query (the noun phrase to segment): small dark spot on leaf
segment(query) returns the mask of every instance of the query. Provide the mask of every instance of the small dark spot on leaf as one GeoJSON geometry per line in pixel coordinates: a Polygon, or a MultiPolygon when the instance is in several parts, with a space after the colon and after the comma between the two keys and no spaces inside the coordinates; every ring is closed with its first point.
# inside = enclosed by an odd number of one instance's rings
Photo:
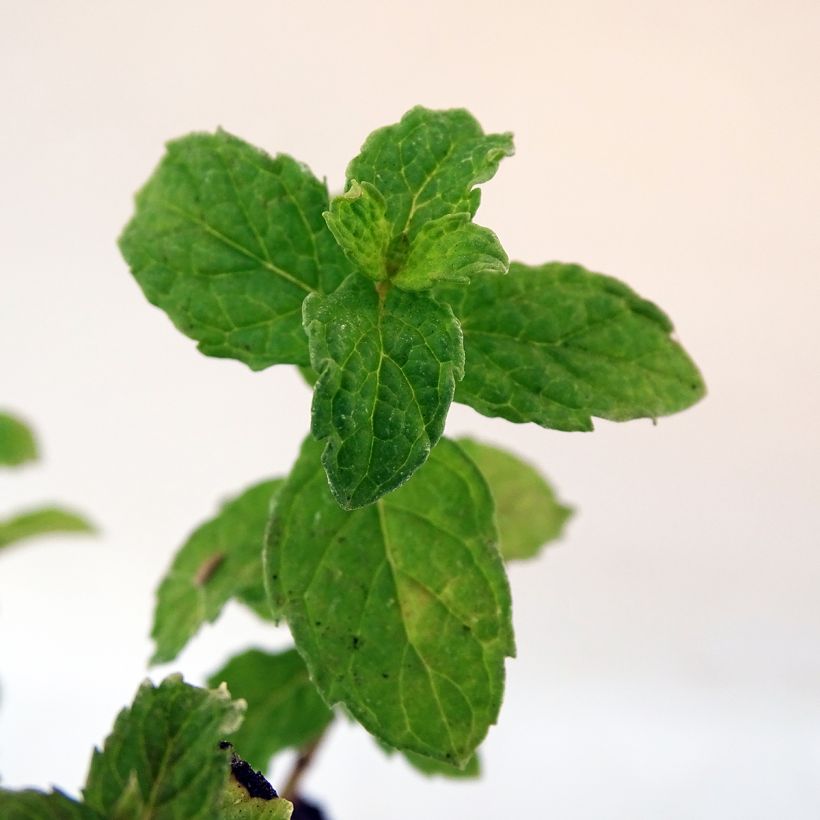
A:
{"type": "Polygon", "coordinates": [[[352,636],[352,647],[355,651],[359,648],[360,644],[360,638],[356,635],[352,636]]]}
{"type": "Polygon", "coordinates": [[[225,559],[225,553],[217,552],[205,559],[198,568],[193,579],[194,585],[198,587],[204,586],[210,579],[225,559]]]}

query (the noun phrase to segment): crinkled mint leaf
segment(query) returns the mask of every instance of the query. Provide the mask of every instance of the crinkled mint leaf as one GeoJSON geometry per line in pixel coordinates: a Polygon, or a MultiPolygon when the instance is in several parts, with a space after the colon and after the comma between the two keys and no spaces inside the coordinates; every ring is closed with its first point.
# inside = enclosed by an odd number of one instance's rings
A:
{"type": "Polygon", "coordinates": [[[54,507],[45,507],[17,514],[10,518],[0,521],[0,548],[22,540],[53,533],[92,533],[96,530],[89,521],[77,513],[65,509],[54,507]]]}
{"type": "Polygon", "coordinates": [[[335,293],[328,296],[311,295],[304,305],[304,326],[309,337],[312,367],[321,375],[315,388],[312,412],[312,433],[325,444],[322,460],[334,495],[346,510],[366,505],[404,483],[424,462],[442,432],[457,380],[462,377],[463,357],[460,329],[450,310],[425,294],[410,294],[389,287],[386,295],[365,279],[356,275],[349,277],[335,293]]]}
{"type": "Polygon", "coordinates": [[[223,505],[218,514],[195,530],[176,555],[168,572],[158,588],[152,635],[157,645],[151,663],[162,663],[173,660],[204,623],[215,621],[230,598],[237,598],[264,617],[272,617],[263,587],[262,550],[271,507],[283,482],[277,478],[254,485],[223,505]]]}
{"type": "Polygon", "coordinates": [[[192,134],[169,143],[164,158],[136,199],[136,212],[120,239],[120,248],[148,300],[164,310],[181,331],[197,341],[200,350],[207,355],[239,359],[256,371],[277,363],[308,364],[308,351],[301,324],[301,304],[307,293],[332,291],[352,269],[321,216],[328,206],[327,188],[306,167],[285,155],[272,157],[220,129],[216,134],[192,134]]]}
{"type": "Polygon", "coordinates": [[[479,203],[479,191],[474,187],[492,178],[501,160],[513,153],[512,135],[508,133],[485,135],[476,119],[464,109],[436,111],[418,106],[407,112],[399,123],[378,129],[367,138],[359,155],[349,163],[346,178],[375,186],[384,198],[386,217],[393,227],[392,234],[394,242],[406,237],[411,242],[425,223],[449,214],[466,213],[474,215],[479,203]]]}
{"type": "Polygon", "coordinates": [[[295,649],[273,654],[252,648],[233,658],[221,669],[210,677],[209,686],[216,686],[224,681],[234,697],[240,697],[247,702],[247,711],[241,727],[230,737],[239,754],[257,766],[266,769],[271,758],[284,749],[302,746],[317,738],[333,719],[333,713],[322,699],[310,678],[304,662],[295,649]]]}
{"type": "Polygon", "coordinates": [[[387,255],[392,236],[390,223],[386,220],[386,207],[384,199],[375,187],[368,183],[360,184],[355,180],[351,180],[347,191],[331,201],[330,208],[324,215],[327,225],[341,247],[359,272],[375,281],[382,281],[389,278],[388,261],[387,255]]]}
{"type": "Polygon", "coordinates": [[[384,199],[372,185],[351,180],[349,191],[332,201],[330,211],[325,214],[330,229],[359,272],[377,282],[388,280],[401,289],[411,291],[426,290],[437,281],[468,282],[471,276],[486,273],[505,273],[508,267],[508,258],[494,233],[471,222],[471,215],[466,212],[446,215],[423,224],[412,241],[391,244],[391,225],[386,220],[384,199]]]}
{"type": "Polygon", "coordinates": [[[26,462],[37,459],[38,455],[36,440],[32,431],[22,420],[8,413],[0,412],[0,466],[17,466],[26,462]]]}
{"type": "Polygon", "coordinates": [[[478,205],[479,191],[474,186],[491,178],[501,159],[513,151],[510,134],[485,135],[476,120],[465,110],[433,111],[419,107],[408,112],[399,123],[371,133],[360,153],[348,166],[348,190],[334,200],[325,216],[333,234],[359,272],[376,281],[389,280],[401,289],[412,291],[428,289],[437,281],[467,282],[472,275],[506,271],[509,261],[494,232],[470,222],[478,205]]]}
{"type": "Polygon", "coordinates": [[[106,817],[111,817],[117,807],[138,806],[142,816],[154,820],[214,820],[229,770],[229,752],[219,747],[220,739],[236,728],[242,718],[243,702],[233,702],[225,689],[210,691],[185,684],[179,676],[171,676],[156,687],[148,681],[141,686],[132,705],[119,714],[102,750],[95,749],[84,794],[86,804],[106,817]]]}
{"type": "Polygon", "coordinates": [[[340,509],[330,492],[320,464],[320,444],[308,438],[282,491],[270,527],[265,561],[272,598],[287,619],[316,686],[328,703],[340,702],[372,733],[399,750],[416,752],[457,766],[465,766],[498,714],[503,691],[504,658],[514,653],[508,584],[498,549],[491,494],[477,468],[457,445],[443,438],[411,482],[370,506],[350,512],[340,509]]]}
{"type": "Polygon", "coordinates": [[[467,284],[472,276],[487,274],[504,274],[508,268],[508,258],[493,232],[471,222],[469,213],[456,213],[423,224],[409,248],[406,259],[391,280],[396,286],[406,290],[421,290],[429,287],[437,281],[448,281],[467,284]]]}
{"type": "Polygon", "coordinates": [[[487,276],[474,279],[468,287],[439,286],[436,297],[452,307],[463,329],[466,360],[465,377],[457,387],[456,400],[470,405],[483,414],[567,431],[592,430],[592,417],[621,421],[642,417],[655,418],[685,409],[705,395],[703,379],[691,359],[672,336],[672,322],[653,304],[643,299],[621,282],[571,264],[549,263],[536,268],[513,262],[506,276],[487,276]]]}
{"type": "Polygon", "coordinates": [[[560,503],[557,499],[554,491],[535,468],[507,451],[469,439],[459,439],[458,444],[476,464],[490,487],[495,502],[496,518],[499,535],[499,546],[502,556],[506,560],[530,558],[537,554],[542,546],[560,537],[566,522],[572,515],[572,509],[560,503]]]}
{"type": "Polygon", "coordinates": [[[49,794],[33,790],[11,791],[0,789],[0,816],[5,820],[107,820],[94,810],[74,800],[57,789],[49,794]]]}

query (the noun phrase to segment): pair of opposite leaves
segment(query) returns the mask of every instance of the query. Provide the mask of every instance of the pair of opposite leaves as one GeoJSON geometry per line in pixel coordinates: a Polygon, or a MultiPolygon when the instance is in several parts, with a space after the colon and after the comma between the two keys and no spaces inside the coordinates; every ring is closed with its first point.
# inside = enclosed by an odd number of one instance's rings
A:
{"type": "Polygon", "coordinates": [[[442,434],[449,405],[454,398],[487,415],[564,430],[590,430],[592,416],[616,420],[664,415],[688,407],[704,393],[696,367],[671,336],[672,324],[660,310],[617,281],[574,265],[512,266],[493,232],[472,222],[480,200],[478,184],[492,178],[501,159],[513,152],[510,134],[485,135],[473,117],[464,110],[434,111],[417,107],[398,123],[373,132],[348,167],[346,192],[330,201],[326,187],[305,166],[282,154],[272,158],[225,132],[191,135],[169,143],[164,159],[137,198],[137,210],[119,243],[148,300],[162,308],[208,355],[237,358],[257,370],[280,362],[312,367],[316,374],[311,431],[324,444],[322,459],[334,497],[345,510],[366,506],[404,483],[425,461],[442,434]]]}

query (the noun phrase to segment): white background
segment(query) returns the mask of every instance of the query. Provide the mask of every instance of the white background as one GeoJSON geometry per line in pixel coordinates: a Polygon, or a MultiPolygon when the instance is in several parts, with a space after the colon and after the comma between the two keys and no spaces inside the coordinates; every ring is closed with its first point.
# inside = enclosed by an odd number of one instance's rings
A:
{"type": "MultiPolygon", "coordinates": [[[[471,108],[487,130],[514,130],[518,149],[485,190],[479,221],[494,228],[512,257],[533,263],[560,258],[620,277],[671,313],[681,339],[703,370],[711,392],[702,405],[659,423],[601,424],[593,434],[565,434],[485,418],[454,405],[447,432],[468,432],[513,448],[538,463],[579,512],[561,545],[511,571],[520,658],[509,663],[506,703],[484,747],[485,777],[473,784],[424,781],[397,759],[388,762],[360,728],[338,725],[307,782],[309,792],[329,805],[334,820],[531,817],[572,820],[610,818],[817,818],[820,814],[820,538],[817,533],[818,449],[818,95],[820,7],[812,0],[503,2],[116,2],[1,0],[0,13],[0,404],[25,414],[41,434],[45,462],[0,476],[0,515],[47,498],[68,502],[90,513],[103,532],[98,539],[49,538],[11,551],[0,558],[0,772],[5,786],[57,784],[77,792],[91,752],[145,674],[153,591],[176,546],[225,496],[263,477],[287,473],[307,428],[310,394],[290,367],[254,374],[236,362],[207,359],[142,297],[114,243],[131,210],[132,193],[150,173],[167,138],[220,125],[269,150],[291,152],[339,189],[345,166],[371,128],[397,120],[410,105],[471,108]]],[[[236,649],[285,644],[288,637],[231,608],[172,665],[197,683],[236,649]]]]}

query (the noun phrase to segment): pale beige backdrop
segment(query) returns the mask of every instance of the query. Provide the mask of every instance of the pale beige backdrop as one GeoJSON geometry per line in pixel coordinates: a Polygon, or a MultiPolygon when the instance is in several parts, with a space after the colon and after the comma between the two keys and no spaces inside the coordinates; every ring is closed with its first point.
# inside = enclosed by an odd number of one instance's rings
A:
{"type": "MultiPolygon", "coordinates": [[[[450,413],[449,433],[471,432],[528,454],[580,510],[562,545],[511,571],[520,659],[510,662],[506,703],[484,749],[485,779],[468,785],[422,780],[398,760],[387,761],[361,729],[338,725],[308,782],[310,792],[330,803],[333,820],[547,818],[554,820],[811,819],[820,817],[820,537],[817,532],[818,393],[818,98],[820,7],[814,0],[502,2],[173,2],[1,0],[0,16],[0,403],[26,413],[43,436],[45,464],[0,477],[0,513],[42,498],[69,500],[92,514],[104,531],[99,540],[50,539],[3,555],[0,561],[0,773],[6,786],[80,786],[90,752],[145,674],[153,590],[175,547],[223,496],[263,477],[287,472],[307,427],[309,392],[288,367],[254,375],[236,362],[205,359],[139,294],[115,248],[114,239],[130,213],[132,193],[154,167],[167,137],[220,125],[269,150],[291,152],[338,188],[347,162],[371,128],[394,121],[411,105],[468,106],[488,129],[515,131],[518,150],[486,188],[479,221],[494,228],[514,259],[577,261],[624,279],[672,313],[682,341],[701,364],[711,391],[704,404],[660,423],[600,424],[594,434],[563,434],[486,419],[459,405],[450,413]]],[[[234,649],[284,644],[286,637],[233,608],[172,666],[198,682],[234,649]]]]}

